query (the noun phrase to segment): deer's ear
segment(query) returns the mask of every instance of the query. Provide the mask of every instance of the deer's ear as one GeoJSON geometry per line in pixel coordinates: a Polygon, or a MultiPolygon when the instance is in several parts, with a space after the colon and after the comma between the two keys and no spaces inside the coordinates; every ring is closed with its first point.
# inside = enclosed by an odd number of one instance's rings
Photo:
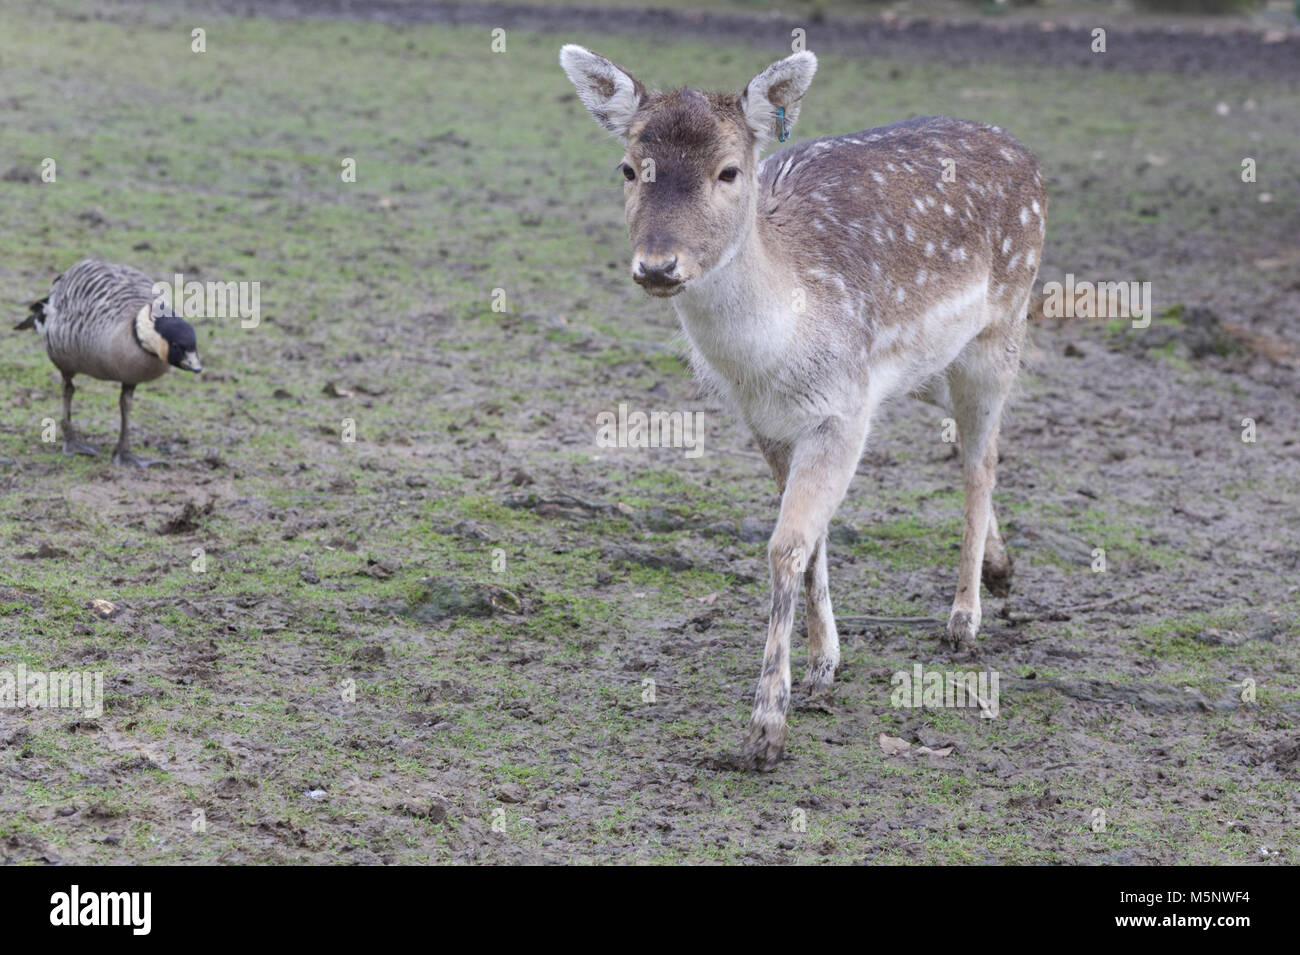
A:
{"type": "Polygon", "coordinates": [[[626,141],[635,113],[648,98],[644,87],[634,78],[605,57],[577,45],[569,44],[562,47],[559,58],[561,66],[577,90],[579,98],[597,122],[608,131],[626,141]]]}
{"type": "Polygon", "coordinates": [[[752,79],[742,93],[741,104],[744,114],[760,145],[773,138],[787,138],[798,116],[802,98],[811,83],[817,67],[816,56],[810,51],[803,51],[772,64],[752,79]]]}

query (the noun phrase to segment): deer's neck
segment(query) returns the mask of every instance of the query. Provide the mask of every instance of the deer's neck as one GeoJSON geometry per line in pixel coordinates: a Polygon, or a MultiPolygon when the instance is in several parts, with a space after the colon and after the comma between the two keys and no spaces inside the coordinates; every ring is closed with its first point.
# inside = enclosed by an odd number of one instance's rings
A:
{"type": "Polygon", "coordinates": [[[727,379],[773,367],[780,362],[794,337],[797,318],[794,307],[795,285],[793,270],[765,245],[760,221],[751,218],[749,228],[709,274],[688,285],[673,301],[684,330],[699,356],[727,379]]]}

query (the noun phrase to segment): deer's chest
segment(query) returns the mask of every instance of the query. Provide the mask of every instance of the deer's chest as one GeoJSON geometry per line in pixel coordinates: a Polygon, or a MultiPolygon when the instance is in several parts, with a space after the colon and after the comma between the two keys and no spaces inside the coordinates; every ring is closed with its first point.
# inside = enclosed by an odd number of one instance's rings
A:
{"type": "Polygon", "coordinates": [[[693,370],[704,385],[726,397],[755,433],[772,440],[786,440],[814,426],[842,407],[847,396],[840,393],[849,381],[843,375],[826,375],[828,365],[840,363],[843,356],[832,354],[807,330],[793,311],[755,304],[745,309],[705,309],[678,302],[678,315],[691,348],[693,370]]]}

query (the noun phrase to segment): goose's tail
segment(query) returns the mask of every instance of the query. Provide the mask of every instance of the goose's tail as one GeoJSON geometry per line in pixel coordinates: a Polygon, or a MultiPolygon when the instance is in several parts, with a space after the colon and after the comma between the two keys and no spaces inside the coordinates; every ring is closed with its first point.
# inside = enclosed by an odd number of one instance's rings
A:
{"type": "Polygon", "coordinates": [[[46,311],[48,307],[48,297],[35,302],[30,305],[30,313],[22,322],[15,326],[15,330],[22,330],[34,327],[38,332],[42,331],[46,316],[46,311]]]}

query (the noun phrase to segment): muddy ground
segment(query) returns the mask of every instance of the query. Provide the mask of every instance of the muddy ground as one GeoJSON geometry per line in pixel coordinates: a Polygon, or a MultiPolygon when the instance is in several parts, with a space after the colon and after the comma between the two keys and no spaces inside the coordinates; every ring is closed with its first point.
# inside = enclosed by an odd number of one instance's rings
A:
{"type": "MultiPolygon", "coordinates": [[[[0,14],[9,88],[0,99],[0,300],[16,320],[62,268],[89,253],[170,274],[262,281],[263,323],[200,322],[203,381],[172,375],[138,390],[138,449],[171,465],[138,473],[60,454],[40,434],[59,404],[51,367],[27,334],[0,341],[0,666],[102,671],[104,713],[0,710],[0,857],[10,862],[458,862],[1292,863],[1300,782],[1300,492],[1300,232],[1295,39],[1114,31],[1105,62],[1080,54],[1077,34],[974,24],[870,24],[809,35],[823,62],[799,130],[810,137],[937,111],[1005,124],[1041,156],[1054,202],[1040,277],[1152,281],[1154,323],[1035,319],[1020,386],[1004,422],[998,503],[1018,571],[1010,598],[986,597],[979,649],[956,655],[941,640],[960,536],[960,475],[933,408],[903,401],[884,414],[832,531],[831,590],[844,637],[844,664],[830,705],[797,703],[785,760],[768,775],[736,771],[766,624],[765,542],[778,502],[754,445],[727,410],[696,391],[678,355],[672,316],[627,281],[614,145],[589,122],[553,61],[560,39],[590,43],[657,84],[740,85],[778,53],[790,30],[781,19],[403,4],[31,4],[0,14]],[[703,455],[598,448],[595,415],[623,403],[644,410],[702,410],[708,423],[703,455]],[[999,673],[1000,712],[892,707],[892,677],[915,666],[999,673]],[[208,29],[206,60],[173,56],[167,74],[132,51],[188,46],[195,23],[208,29]],[[488,27],[508,28],[509,53],[490,54],[488,27]],[[57,189],[39,180],[41,158],[60,158],[57,189]],[[350,155],[362,174],[343,189],[338,162],[350,155]],[[1243,156],[1259,161],[1258,182],[1240,182],[1243,156]]],[[[115,389],[86,381],[74,414],[102,448],[115,439],[115,389]]]]}

